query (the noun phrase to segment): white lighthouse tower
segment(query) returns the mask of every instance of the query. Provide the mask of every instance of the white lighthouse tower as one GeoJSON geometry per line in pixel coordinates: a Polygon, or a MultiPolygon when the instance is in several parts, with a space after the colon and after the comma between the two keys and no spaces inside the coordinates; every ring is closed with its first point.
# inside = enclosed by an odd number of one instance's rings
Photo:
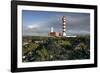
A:
{"type": "Polygon", "coordinates": [[[62,24],[63,22],[62,27],[62,36],[65,37],[66,37],[66,17],[64,15],[62,18],[62,24]]]}
{"type": "Polygon", "coordinates": [[[53,28],[52,26],[50,32],[53,32],[53,28]]]}

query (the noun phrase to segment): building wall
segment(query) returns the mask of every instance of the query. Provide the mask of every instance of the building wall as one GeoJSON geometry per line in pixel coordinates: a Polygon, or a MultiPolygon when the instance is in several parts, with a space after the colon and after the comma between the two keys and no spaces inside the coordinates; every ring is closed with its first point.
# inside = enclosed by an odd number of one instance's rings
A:
{"type": "Polygon", "coordinates": [[[49,36],[58,37],[60,36],[60,33],[58,32],[49,32],[48,34],[49,36]]]}

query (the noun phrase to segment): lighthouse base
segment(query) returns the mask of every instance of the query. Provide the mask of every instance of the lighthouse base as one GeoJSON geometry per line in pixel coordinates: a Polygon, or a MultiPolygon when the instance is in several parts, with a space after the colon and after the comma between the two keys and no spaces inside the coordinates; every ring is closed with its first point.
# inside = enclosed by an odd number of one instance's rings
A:
{"type": "Polygon", "coordinates": [[[66,33],[64,31],[62,35],[64,37],[66,37],[66,33]]]}

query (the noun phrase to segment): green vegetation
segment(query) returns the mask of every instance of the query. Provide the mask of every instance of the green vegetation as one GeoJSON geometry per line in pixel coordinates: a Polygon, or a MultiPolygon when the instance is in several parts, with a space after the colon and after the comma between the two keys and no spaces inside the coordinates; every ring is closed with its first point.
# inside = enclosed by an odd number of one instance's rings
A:
{"type": "Polygon", "coordinates": [[[47,37],[31,36],[33,37],[26,36],[28,37],[23,37],[23,40],[22,53],[23,58],[22,59],[23,62],[28,62],[43,61],[48,61],[63,60],[69,60],[84,59],[89,59],[90,57],[90,36],[86,36],[70,37],[47,37]]]}

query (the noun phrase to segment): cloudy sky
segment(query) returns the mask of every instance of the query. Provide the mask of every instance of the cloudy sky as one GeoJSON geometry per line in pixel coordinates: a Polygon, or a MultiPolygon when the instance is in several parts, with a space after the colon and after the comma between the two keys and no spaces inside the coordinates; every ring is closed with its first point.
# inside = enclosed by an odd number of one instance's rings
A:
{"type": "Polygon", "coordinates": [[[48,34],[49,31],[50,33],[50,28],[53,27],[55,32],[62,32],[62,16],[66,16],[67,20],[67,26],[66,30],[67,29],[66,31],[67,35],[86,35],[90,34],[90,14],[86,13],[79,13],[63,12],[52,12],[48,11],[50,12],[46,11],[35,11],[27,10],[23,10],[22,13],[22,17],[23,31],[23,35],[26,36],[47,36],[48,34]]]}

